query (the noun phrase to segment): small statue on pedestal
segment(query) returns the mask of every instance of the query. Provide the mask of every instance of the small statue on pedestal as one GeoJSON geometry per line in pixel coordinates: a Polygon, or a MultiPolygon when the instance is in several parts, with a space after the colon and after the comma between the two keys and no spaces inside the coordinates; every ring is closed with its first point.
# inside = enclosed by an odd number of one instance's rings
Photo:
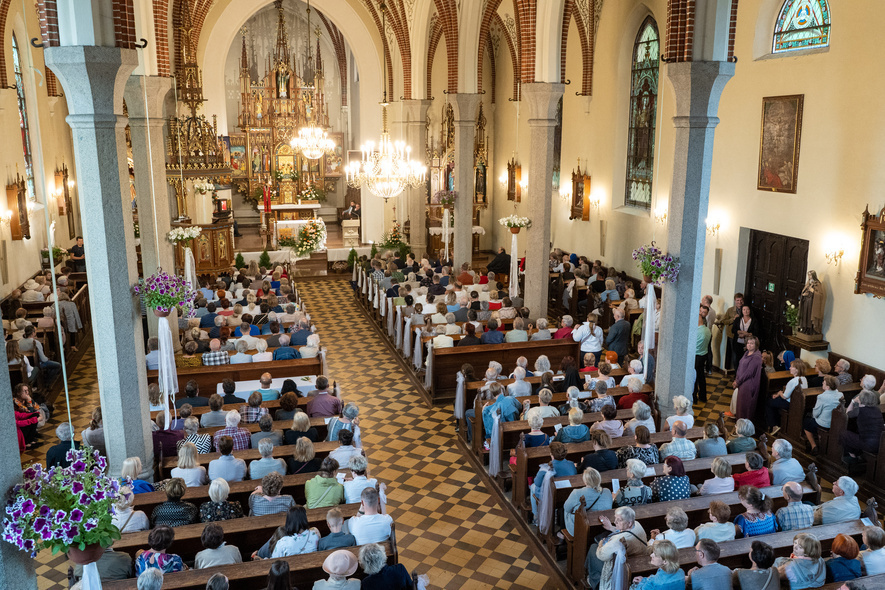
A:
{"type": "Polygon", "coordinates": [[[799,304],[798,336],[807,340],[822,340],[822,326],[825,307],[826,292],[815,271],[811,269],[808,273],[808,279],[801,293],[799,304]]]}

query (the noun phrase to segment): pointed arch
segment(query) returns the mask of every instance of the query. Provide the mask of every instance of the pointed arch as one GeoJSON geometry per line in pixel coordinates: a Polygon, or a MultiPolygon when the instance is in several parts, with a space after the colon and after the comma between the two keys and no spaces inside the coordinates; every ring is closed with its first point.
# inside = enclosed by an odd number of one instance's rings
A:
{"type": "Polygon", "coordinates": [[[772,46],[772,53],[779,53],[828,46],[831,26],[829,6],[826,0],[785,0],[775,24],[772,46]]]}
{"type": "Polygon", "coordinates": [[[632,52],[631,85],[627,150],[627,163],[625,197],[625,206],[650,209],[653,185],[655,139],[658,102],[658,82],[660,66],[660,38],[654,17],[648,16],[639,28],[632,52]]]}

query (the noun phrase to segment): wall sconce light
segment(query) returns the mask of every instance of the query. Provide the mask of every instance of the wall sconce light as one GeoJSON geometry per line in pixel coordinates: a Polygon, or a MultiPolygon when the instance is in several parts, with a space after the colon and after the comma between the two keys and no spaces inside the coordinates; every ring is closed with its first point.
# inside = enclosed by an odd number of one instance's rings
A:
{"type": "Polygon", "coordinates": [[[68,188],[72,190],[73,189],[75,185],[75,181],[73,180],[68,180],[68,188]]]}
{"type": "Polygon", "coordinates": [[[601,198],[597,195],[591,193],[588,201],[590,206],[598,212],[601,202],[601,198]]]}
{"type": "Polygon", "coordinates": [[[654,213],[654,215],[656,222],[663,225],[666,221],[668,216],[668,210],[666,205],[662,205],[657,207],[654,213]]]}
{"type": "Polygon", "coordinates": [[[499,181],[501,185],[505,190],[508,186],[508,175],[506,171],[499,176],[499,181]]]}
{"type": "Polygon", "coordinates": [[[572,187],[570,183],[562,184],[559,189],[559,195],[562,200],[567,203],[571,203],[572,197],[572,187]]]}
{"type": "Polygon", "coordinates": [[[528,177],[525,173],[519,183],[520,186],[523,192],[527,190],[528,184],[528,177]]]}
{"type": "Polygon", "coordinates": [[[0,225],[4,225],[9,226],[11,222],[12,212],[11,210],[5,210],[0,216],[0,225]]]}
{"type": "Polygon", "coordinates": [[[722,225],[717,221],[713,219],[708,217],[706,221],[706,226],[707,234],[711,236],[717,236],[722,225]]]}
{"type": "Polygon", "coordinates": [[[844,254],[844,248],[833,248],[825,253],[825,256],[827,263],[836,266],[840,263],[841,259],[844,254]]]}

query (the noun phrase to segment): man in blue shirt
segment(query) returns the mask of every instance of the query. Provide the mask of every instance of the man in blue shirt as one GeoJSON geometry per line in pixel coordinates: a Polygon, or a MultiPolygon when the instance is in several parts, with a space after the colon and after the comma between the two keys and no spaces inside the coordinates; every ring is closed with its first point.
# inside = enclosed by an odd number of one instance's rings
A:
{"type": "Polygon", "coordinates": [[[289,360],[302,358],[299,351],[289,346],[290,340],[288,335],[283,334],[279,338],[279,347],[274,350],[273,356],[273,360],[289,360]]]}
{"type": "Polygon", "coordinates": [[[207,304],[207,313],[200,318],[200,328],[213,328],[215,324],[214,321],[217,316],[216,309],[216,305],[213,301],[207,304]]]}
{"type": "Polygon", "coordinates": [[[481,338],[481,344],[498,344],[504,342],[504,334],[498,331],[498,322],[494,319],[490,319],[487,324],[488,328],[488,331],[484,332],[481,338]]]}
{"type": "Polygon", "coordinates": [[[293,326],[294,329],[290,337],[290,346],[303,346],[307,344],[307,338],[311,333],[310,326],[307,320],[302,320],[297,327],[293,326]]]}
{"type": "Polygon", "coordinates": [[[262,401],[272,401],[277,399],[281,396],[279,390],[271,388],[272,382],[271,374],[266,372],[260,376],[260,383],[261,387],[256,390],[262,395],[262,401]]]}

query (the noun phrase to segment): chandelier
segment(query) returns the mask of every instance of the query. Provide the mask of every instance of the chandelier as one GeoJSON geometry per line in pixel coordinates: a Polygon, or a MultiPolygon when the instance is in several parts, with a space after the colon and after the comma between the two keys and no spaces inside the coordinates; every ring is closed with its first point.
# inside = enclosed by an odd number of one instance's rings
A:
{"type": "MultiPolygon", "coordinates": [[[[387,107],[388,107],[387,94],[386,68],[382,67],[383,98],[380,104],[382,108],[382,128],[379,142],[377,146],[371,141],[361,146],[362,157],[360,161],[353,161],[345,168],[348,185],[354,188],[364,186],[373,194],[386,200],[396,197],[407,188],[415,188],[424,184],[426,176],[426,166],[422,163],[411,159],[411,148],[401,141],[392,141],[389,133],[387,107]]],[[[386,32],[386,5],[383,1],[380,6],[382,13],[382,33],[386,32]]]]}
{"type": "MultiPolygon", "coordinates": [[[[295,151],[300,153],[309,160],[316,160],[327,154],[333,154],[336,146],[334,142],[324,129],[317,127],[312,120],[308,125],[299,129],[298,136],[292,138],[290,144],[295,151]]],[[[313,83],[310,87],[311,101],[313,101],[317,84],[317,73],[315,69],[313,83]]],[[[308,64],[312,63],[311,44],[309,39],[307,44],[308,54],[308,64]]],[[[310,4],[308,0],[307,9],[308,33],[310,30],[310,4]]]]}

